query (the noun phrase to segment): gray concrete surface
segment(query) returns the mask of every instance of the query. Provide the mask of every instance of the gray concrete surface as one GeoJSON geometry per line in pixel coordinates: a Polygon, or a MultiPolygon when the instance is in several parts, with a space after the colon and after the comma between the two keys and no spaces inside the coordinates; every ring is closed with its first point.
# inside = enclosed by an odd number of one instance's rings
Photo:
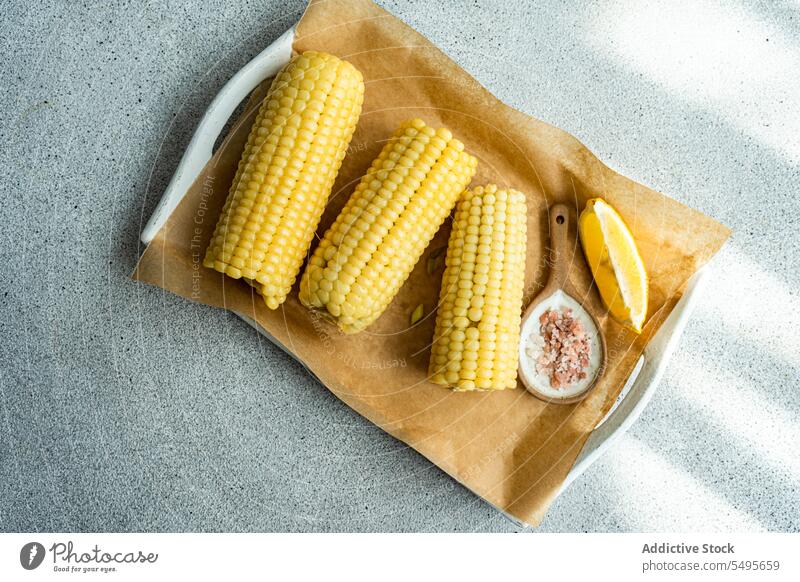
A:
{"type": "MultiPolygon", "coordinates": [[[[163,190],[200,115],[227,78],[294,21],[303,11],[299,1],[79,2],[4,2],[0,17],[0,83],[4,95],[0,110],[0,255],[4,274],[0,280],[0,530],[208,531],[335,530],[514,531],[515,526],[422,458],[360,418],[307,376],[302,368],[233,317],[130,281],[140,228],[163,190]]],[[[715,263],[710,287],[655,398],[634,429],[555,503],[539,531],[800,530],[800,429],[798,256],[800,137],[800,10],[791,2],[634,3],[624,10],[612,2],[396,2],[381,3],[425,34],[506,102],[574,133],[612,167],[730,225],[736,234],[715,263]]]]}

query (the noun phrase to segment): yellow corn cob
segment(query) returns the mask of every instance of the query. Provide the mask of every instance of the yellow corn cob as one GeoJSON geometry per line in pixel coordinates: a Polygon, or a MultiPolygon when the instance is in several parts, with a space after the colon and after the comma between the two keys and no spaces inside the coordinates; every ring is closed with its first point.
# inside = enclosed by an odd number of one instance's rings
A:
{"type": "Polygon", "coordinates": [[[504,389],[516,387],[519,340],[525,269],[526,235],[526,207],[524,194],[511,189],[499,189],[493,184],[466,192],[458,204],[449,241],[441,289],[429,371],[432,382],[452,387],[459,391],[504,389]]]}
{"type": "Polygon", "coordinates": [[[325,309],[345,334],[360,331],[377,319],[394,297],[474,174],[478,160],[464,151],[464,146],[446,129],[434,130],[418,118],[402,123],[371,166],[312,256],[301,280],[300,299],[306,307],[325,309]]]}
{"type": "Polygon", "coordinates": [[[296,278],[308,249],[360,115],[364,90],[362,74],[349,63],[326,53],[308,51],[294,57],[274,80],[252,128],[227,199],[205,256],[203,265],[237,279],[243,277],[259,291],[269,308],[275,309],[284,301],[296,278]]]}

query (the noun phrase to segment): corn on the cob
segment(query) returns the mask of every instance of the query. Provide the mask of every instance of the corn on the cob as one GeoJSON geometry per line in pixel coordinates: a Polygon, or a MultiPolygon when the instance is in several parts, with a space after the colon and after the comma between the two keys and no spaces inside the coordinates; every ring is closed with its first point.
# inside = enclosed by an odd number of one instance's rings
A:
{"type": "Polygon", "coordinates": [[[434,130],[418,118],[403,123],[381,151],[312,256],[301,280],[300,301],[308,307],[326,310],[344,333],[353,333],[363,329],[379,317],[396,294],[475,172],[478,160],[464,151],[464,146],[446,129],[434,130]]]}
{"type": "Polygon", "coordinates": [[[252,127],[230,191],[204,259],[204,265],[234,278],[244,277],[259,291],[269,308],[276,309],[285,299],[298,274],[356,126],[363,101],[364,86],[362,76],[351,64],[326,53],[308,51],[294,57],[276,77],[252,127]]]}
{"type": "Polygon", "coordinates": [[[429,371],[432,382],[452,387],[457,390],[494,390],[516,387],[519,340],[525,269],[526,227],[526,207],[524,194],[511,189],[498,189],[494,184],[467,191],[458,204],[449,241],[441,289],[429,371]]]}

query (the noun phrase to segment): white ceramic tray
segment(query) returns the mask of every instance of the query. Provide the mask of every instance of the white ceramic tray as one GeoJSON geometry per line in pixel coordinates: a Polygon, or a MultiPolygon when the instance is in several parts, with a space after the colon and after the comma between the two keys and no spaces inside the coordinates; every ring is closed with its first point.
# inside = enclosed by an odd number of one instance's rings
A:
{"type": "MultiPolygon", "coordinates": [[[[211,157],[213,145],[233,112],[258,84],[277,73],[290,59],[295,31],[293,27],[280,36],[277,40],[254,58],[228,81],[212,102],[199,124],[163,196],[141,234],[141,242],[149,244],[211,157]]],[[[657,388],[668,362],[678,343],[704,284],[706,269],[701,269],[691,279],[682,297],[655,336],[651,339],[613,408],[594,430],[562,486],[560,494],[636,422],[657,388]]],[[[241,314],[237,314],[271,341],[289,353],[286,348],[253,320],[241,314]]]]}

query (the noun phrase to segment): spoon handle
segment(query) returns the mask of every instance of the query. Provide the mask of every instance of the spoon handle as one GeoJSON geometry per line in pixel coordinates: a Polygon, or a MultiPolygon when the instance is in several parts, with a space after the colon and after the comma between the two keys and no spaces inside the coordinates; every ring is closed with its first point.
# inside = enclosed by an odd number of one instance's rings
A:
{"type": "Polygon", "coordinates": [[[569,264],[572,254],[569,248],[568,236],[569,226],[569,209],[567,205],[563,204],[556,204],[551,207],[549,216],[550,228],[550,266],[551,270],[549,284],[557,288],[563,288],[567,275],[569,264]]]}

